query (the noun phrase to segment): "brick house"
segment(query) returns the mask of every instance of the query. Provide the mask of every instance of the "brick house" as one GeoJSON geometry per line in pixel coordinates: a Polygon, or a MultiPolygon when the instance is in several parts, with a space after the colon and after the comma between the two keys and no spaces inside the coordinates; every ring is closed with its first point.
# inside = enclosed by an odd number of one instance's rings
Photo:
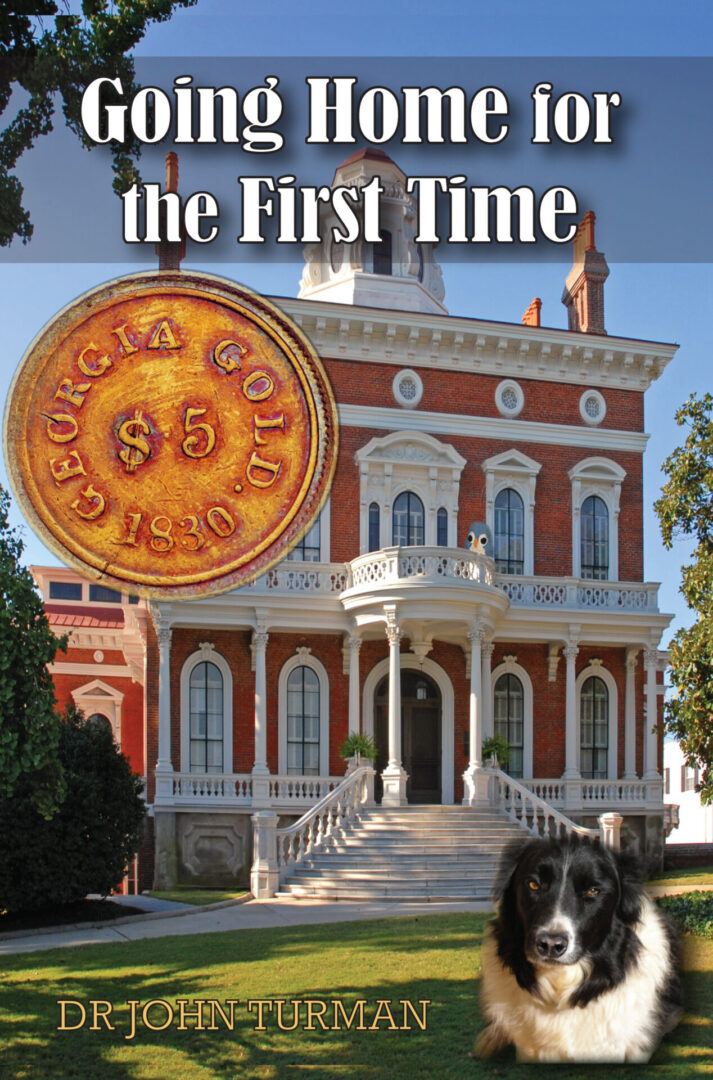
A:
{"type": "Polygon", "coordinates": [[[340,415],[340,451],[333,488],[319,520],[286,561],[249,586],[201,601],[153,603],[147,623],[146,722],[147,787],[155,826],[156,884],[247,882],[252,856],[252,813],[270,810],[292,821],[344,778],[339,746],[349,731],[370,733],[378,744],[376,797],[385,806],[478,804],[482,740],[497,732],[510,743],[509,773],[521,787],[582,825],[593,825],[604,810],[623,813],[622,842],[659,859],[663,842],[661,739],[656,729],[663,658],[657,647],[670,618],[658,610],[657,585],[643,581],[643,512],[644,392],[676,352],[672,345],[607,336],[602,295],[608,266],[594,244],[594,215],[586,214],[574,242],[574,264],[564,286],[569,330],[540,327],[540,301],[533,301],[520,324],[449,317],[440,270],[430,249],[415,242],[414,206],[399,169],[380,150],[359,151],[338,168],[334,183],[361,185],[378,173],[385,187],[380,245],[309,245],[299,298],[277,301],[311,338],[330,376],[340,415]]]}

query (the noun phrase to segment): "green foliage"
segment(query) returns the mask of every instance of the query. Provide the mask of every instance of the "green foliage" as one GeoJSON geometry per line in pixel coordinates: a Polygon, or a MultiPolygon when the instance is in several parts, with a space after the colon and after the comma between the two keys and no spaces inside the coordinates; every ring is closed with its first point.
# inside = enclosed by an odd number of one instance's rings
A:
{"type": "Polygon", "coordinates": [[[706,394],[699,400],[694,394],[676,413],[677,424],[690,428],[686,440],[662,465],[668,478],[654,507],[659,517],[664,543],[669,549],[678,535],[692,536],[697,542],[692,564],[682,567],[682,594],[698,618],[690,628],[679,630],[670,645],[673,695],[665,704],[665,729],[678,739],[689,765],[698,766],[701,771],[700,793],[703,802],[713,802],[713,395],[706,394]]]}
{"type": "Polygon", "coordinates": [[[713,892],[692,892],[673,896],[660,898],[656,902],[676,919],[683,931],[700,935],[713,940],[713,892]]]}
{"type": "Polygon", "coordinates": [[[47,667],[53,661],[58,650],[66,647],[66,637],[57,638],[52,631],[30,572],[19,564],[24,545],[17,532],[10,527],[8,519],[10,500],[8,493],[0,487],[0,796],[12,796],[22,779],[30,786],[32,801],[41,814],[50,816],[63,795],[62,770],[57,758],[60,722],[55,712],[56,703],[52,679],[47,667]]]}
{"type": "MultiPolygon", "coordinates": [[[[127,98],[135,92],[133,59],[127,54],[142,38],[149,23],[169,20],[175,7],[193,6],[194,0],[82,0],[82,15],[58,15],[58,4],[51,0],[36,0],[31,4],[3,5],[0,14],[0,116],[8,107],[14,91],[19,90],[14,103],[20,106],[0,134],[0,246],[8,246],[16,235],[27,243],[34,230],[28,213],[22,206],[23,187],[12,171],[22,153],[33,146],[38,137],[52,130],[57,94],[61,97],[64,120],[86,148],[94,146],[81,125],[81,98],[86,85],[98,77],[120,78],[127,98]]],[[[133,136],[113,148],[114,188],[121,195],[139,178],[134,164],[141,148],[133,136]]]]}
{"type": "Polygon", "coordinates": [[[119,883],[140,844],[145,807],[141,794],[141,778],[132,773],[128,762],[115,744],[110,726],[105,721],[87,720],[71,705],[59,726],[58,758],[64,769],[66,794],[61,806],[52,819],[44,819],[33,806],[31,785],[22,782],[14,796],[0,801],[0,834],[3,838],[3,856],[0,860],[0,907],[11,911],[30,910],[50,904],[64,904],[80,899],[90,892],[106,894],[119,883]]]}
{"type": "Polygon", "coordinates": [[[349,735],[343,742],[340,747],[339,753],[342,758],[346,759],[355,755],[371,760],[375,759],[378,751],[375,742],[371,736],[352,731],[349,735]]]}
{"type": "Polygon", "coordinates": [[[493,754],[496,756],[499,764],[502,769],[506,769],[509,762],[510,750],[507,740],[502,735],[494,735],[483,741],[482,749],[482,758],[483,762],[487,762],[493,754]]]}

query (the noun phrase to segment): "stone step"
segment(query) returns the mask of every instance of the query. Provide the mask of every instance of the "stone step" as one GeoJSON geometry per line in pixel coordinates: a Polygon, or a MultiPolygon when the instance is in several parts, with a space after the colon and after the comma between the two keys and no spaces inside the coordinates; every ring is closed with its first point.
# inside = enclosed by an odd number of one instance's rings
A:
{"type": "Polygon", "coordinates": [[[500,852],[509,840],[522,835],[520,828],[498,812],[453,806],[425,806],[368,810],[344,832],[337,832],[290,870],[282,888],[283,894],[295,897],[319,897],[335,899],[391,899],[396,900],[453,899],[488,900],[500,852]]]}
{"type": "Polygon", "coordinates": [[[455,900],[485,901],[489,900],[489,890],[485,888],[476,889],[459,887],[446,888],[440,887],[429,890],[419,889],[406,889],[400,886],[392,888],[384,886],[373,886],[369,887],[359,886],[352,887],[342,884],[333,886],[321,884],[316,887],[300,885],[289,885],[279,895],[301,898],[316,898],[338,900],[381,900],[422,902],[426,901],[455,900]]]}
{"type": "MultiPolygon", "coordinates": [[[[333,851],[310,855],[299,863],[300,866],[344,866],[345,862],[352,866],[402,866],[406,869],[419,869],[429,864],[430,860],[424,859],[419,855],[394,855],[389,858],[366,851],[350,853],[348,860],[343,855],[333,851]]],[[[479,855],[460,855],[453,858],[437,860],[439,864],[453,870],[484,866],[495,869],[498,859],[498,853],[494,851],[479,855]]]]}
{"type": "Polygon", "coordinates": [[[424,869],[419,871],[406,872],[398,868],[365,869],[345,868],[340,869],[318,870],[311,868],[294,870],[285,881],[290,884],[314,884],[347,881],[351,883],[400,883],[410,887],[439,884],[446,885],[464,885],[476,882],[489,885],[492,880],[492,874],[487,868],[478,870],[474,869],[463,872],[424,869]]]}

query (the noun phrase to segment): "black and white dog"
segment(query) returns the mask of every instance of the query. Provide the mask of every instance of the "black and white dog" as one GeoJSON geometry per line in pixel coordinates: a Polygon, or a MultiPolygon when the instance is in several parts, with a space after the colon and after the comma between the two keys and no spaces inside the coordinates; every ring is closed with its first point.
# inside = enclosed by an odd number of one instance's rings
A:
{"type": "Polygon", "coordinates": [[[676,939],[661,913],[643,891],[643,868],[630,859],[576,836],[564,840],[518,840],[505,851],[495,882],[496,918],[487,934],[483,952],[482,1003],[488,1024],[478,1040],[477,1053],[487,1057],[509,1044],[515,1044],[518,1060],[530,1062],[647,1062],[662,1035],[676,1024],[682,1010],[676,939]]]}

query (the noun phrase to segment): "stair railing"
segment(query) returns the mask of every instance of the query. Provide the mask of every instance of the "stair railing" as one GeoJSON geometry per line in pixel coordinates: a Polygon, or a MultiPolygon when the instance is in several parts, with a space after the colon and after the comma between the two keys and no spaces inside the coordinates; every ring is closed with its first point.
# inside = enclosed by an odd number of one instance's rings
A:
{"type": "Polygon", "coordinates": [[[487,768],[490,784],[490,802],[524,830],[535,837],[555,839],[574,834],[600,840],[606,846],[619,850],[621,815],[610,813],[598,817],[599,829],[588,828],[577,824],[501,770],[487,768]]]}
{"type": "Polygon", "coordinates": [[[373,804],[374,769],[369,763],[352,769],[335,789],[328,793],[291,825],[278,829],[276,812],[260,811],[253,815],[253,862],[251,872],[251,890],[256,899],[271,898],[288,873],[316,849],[327,847],[336,835],[359,819],[364,808],[373,804]]]}

